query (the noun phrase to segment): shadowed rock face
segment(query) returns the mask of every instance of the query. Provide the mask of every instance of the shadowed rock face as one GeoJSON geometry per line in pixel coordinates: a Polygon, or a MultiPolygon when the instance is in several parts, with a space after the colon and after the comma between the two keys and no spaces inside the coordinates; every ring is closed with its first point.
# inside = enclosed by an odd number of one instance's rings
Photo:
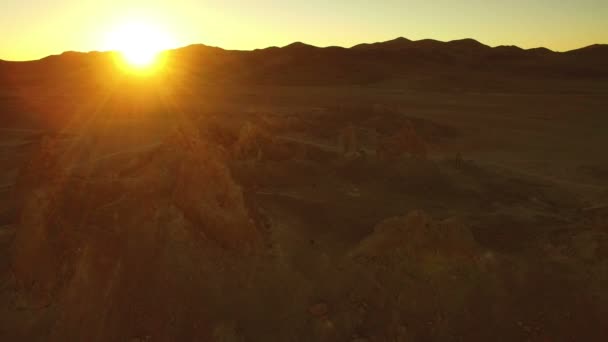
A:
{"type": "Polygon", "coordinates": [[[423,259],[440,255],[448,259],[467,259],[472,260],[478,255],[480,250],[468,227],[454,219],[439,221],[433,219],[423,211],[413,211],[406,216],[390,218],[383,221],[376,225],[372,234],[362,241],[353,255],[371,258],[381,258],[397,254],[408,258],[423,259]]]}
{"type": "Polygon", "coordinates": [[[15,278],[26,307],[58,307],[61,313],[53,326],[51,335],[57,340],[111,340],[121,337],[116,333],[130,331],[136,335],[150,333],[150,329],[158,329],[155,337],[186,336],[204,339],[207,330],[203,323],[186,317],[204,317],[203,305],[191,305],[202,296],[196,293],[205,279],[202,275],[234,256],[252,255],[259,244],[260,235],[245,206],[240,187],[233,181],[228,170],[221,160],[221,152],[191,134],[178,131],[153,150],[135,155],[125,164],[111,159],[82,165],[71,159],[69,149],[53,139],[46,139],[30,163],[22,172],[17,189],[20,212],[19,225],[13,247],[13,266],[15,278]]]}

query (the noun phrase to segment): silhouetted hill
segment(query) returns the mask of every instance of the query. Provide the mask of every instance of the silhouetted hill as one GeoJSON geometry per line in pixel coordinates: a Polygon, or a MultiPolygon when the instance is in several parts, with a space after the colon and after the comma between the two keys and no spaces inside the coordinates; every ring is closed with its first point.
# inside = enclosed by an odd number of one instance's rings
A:
{"type": "MultiPolygon", "coordinates": [[[[445,75],[461,75],[455,78],[470,81],[478,74],[487,79],[489,74],[499,78],[507,77],[538,78],[591,78],[608,79],[608,45],[595,45],[562,53],[554,52],[545,48],[524,49],[514,46],[491,47],[472,39],[464,39],[445,42],[429,39],[414,41],[400,37],[390,41],[356,45],[351,48],[333,47],[322,48],[300,42],[296,42],[283,47],[272,47],[250,51],[226,50],[201,44],[193,45],[167,52],[169,64],[167,69],[183,76],[193,76],[206,82],[230,82],[264,84],[365,84],[390,81],[426,78],[441,79],[445,75]]],[[[89,53],[67,52],[60,55],[50,56],[33,62],[0,62],[0,82],[33,82],[70,76],[72,80],[88,79],[93,75],[112,73],[112,53],[93,52],[89,53]]]]}
{"type": "Polygon", "coordinates": [[[555,53],[555,52],[549,49],[542,47],[537,47],[539,48],[535,48],[527,49],[526,51],[531,53],[540,54],[550,54],[555,53]]]}
{"type": "Polygon", "coordinates": [[[448,45],[452,45],[457,46],[471,48],[481,48],[485,49],[490,47],[474,39],[468,38],[464,38],[466,39],[455,40],[447,42],[448,45]]]}
{"type": "Polygon", "coordinates": [[[399,50],[405,48],[410,45],[412,41],[403,37],[400,37],[395,39],[384,42],[370,43],[372,44],[365,43],[356,45],[352,47],[352,49],[359,50],[381,49],[386,50],[399,50]]]}
{"type": "Polygon", "coordinates": [[[295,42],[293,43],[288,45],[284,47],[283,48],[283,49],[288,50],[294,50],[298,51],[305,50],[312,50],[317,49],[319,48],[308,44],[307,44],[300,42],[295,42]]]}
{"type": "Polygon", "coordinates": [[[589,60],[593,60],[607,65],[606,61],[608,61],[608,44],[595,44],[593,45],[574,50],[569,51],[564,54],[575,57],[582,58],[589,60]]]}
{"type": "MultiPolygon", "coordinates": [[[[495,74],[500,77],[581,78],[608,78],[608,67],[601,61],[605,56],[605,46],[599,45],[563,53],[559,53],[543,48],[525,50],[515,46],[501,46],[492,48],[473,39],[464,39],[445,42],[429,39],[414,41],[401,37],[389,41],[356,45],[349,49],[340,47],[318,47],[300,42],[293,43],[283,47],[274,47],[252,51],[232,51],[216,48],[202,47],[196,52],[190,47],[173,51],[176,56],[189,55],[188,61],[195,64],[187,67],[191,70],[205,69],[202,73],[214,80],[248,82],[268,84],[357,84],[418,78],[422,77],[459,74],[467,75],[472,73],[495,74]]],[[[179,57],[174,60],[176,67],[185,62],[179,57]]]]}

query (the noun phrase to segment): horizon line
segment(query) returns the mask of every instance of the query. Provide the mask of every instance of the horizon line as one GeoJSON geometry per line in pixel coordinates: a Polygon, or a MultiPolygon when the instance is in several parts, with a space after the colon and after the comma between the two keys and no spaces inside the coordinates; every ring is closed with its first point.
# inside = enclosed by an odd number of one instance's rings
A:
{"type": "MultiPolygon", "coordinates": [[[[510,45],[506,44],[496,45],[488,45],[476,39],[468,37],[464,38],[448,40],[442,40],[431,38],[426,38],[415,40],[409,39],[403,36],[400,36],[395,38],[383,41],[357,43],[357,44],[347,47],[348,46],[334,45],[320,46],[299,41],[294,41],[286,45],[282,46],[273,45],[261,48],[247,49],[229,49],[218,46],[210,45],[203,43],[193,43],[176,47],[161,50],[159,53],[177,50],[200,45],[213,48],[217,48],[226,51],[238,51],[249,52],[274,48],[285,48],[295,44],[300,44],[316,48],[335,48],[352,49],[361,45],[369,45],[385,43],[400,40],[406,40],[410,42],[433,41],[442,43],[446,43],[470,40],[474,41],[490,48],[507,47],[515,47],[526,51],[538,49],[545,49],[555,53],[565,53],[599,45],[608,45],[607,43],[595,43],[568,50],[556,50],[550,49],[544,46],[540,46],[531,48],[523,48],[517,45],[510,45]]],[[[8,60],[0,58],[0,61],[16,63],[21,62],[33,62],[38,61],[55,56],[60,56],[67,53],[79,53],[83,54],[98,53],[116,53],[120,50],[91,50],[87,51],[73,50],[66,50],[59,53],[47,55],[36,59],[12,60],[8,60]]]]}

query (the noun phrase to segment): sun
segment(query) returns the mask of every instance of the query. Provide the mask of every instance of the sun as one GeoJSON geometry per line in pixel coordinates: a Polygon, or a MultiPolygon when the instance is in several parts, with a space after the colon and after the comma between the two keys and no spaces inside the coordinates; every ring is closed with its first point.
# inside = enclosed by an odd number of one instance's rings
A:
{"type": "Polygon", "coordinates": [[[150,69],[159,63],[159,54],[165,50],[171,48],[175,45],[168,32],[163,30],[158,26],[143,22],[129,22],[116,27],[108,34],[107,43],[110,49],[119,52],[123,63],[127,67],[134,70],[150,69]]]}

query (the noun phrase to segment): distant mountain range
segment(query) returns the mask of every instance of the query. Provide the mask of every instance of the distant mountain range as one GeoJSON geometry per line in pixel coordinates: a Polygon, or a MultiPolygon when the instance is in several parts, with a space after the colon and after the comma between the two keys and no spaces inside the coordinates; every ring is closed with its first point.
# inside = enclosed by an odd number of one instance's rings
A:
{"type": "MultiPolygon", "coordinates": [[[[429,39],[414,41],[401,37],[390,41],[357,45],[350,48],[336,47],[317,47],[298,42],[282,47],[272,47],[250,51],[226,50],[199,44],[168,51],[169,69],[181,75],[188,75],[209,82],[238,82],[242,83],[303,85],[310,84],[369,84],[389,81],[460,75],[494,75],[493,77],[549,78],[566,79],[608,79],[608,44],[598,44],[566,52],[555,52],[545,48],[523,49],[516,46],[489,47],[471,38],[446,42],[429,39]]],[[[112,63],[111,53],[105,52],[80,53],[76,52],[68,52],[29,62],[12,62],[0,61],[0,84],[8,82],[24,82],[47,77],[83,77],[87,74],[110,70],[112,63]]]]}

